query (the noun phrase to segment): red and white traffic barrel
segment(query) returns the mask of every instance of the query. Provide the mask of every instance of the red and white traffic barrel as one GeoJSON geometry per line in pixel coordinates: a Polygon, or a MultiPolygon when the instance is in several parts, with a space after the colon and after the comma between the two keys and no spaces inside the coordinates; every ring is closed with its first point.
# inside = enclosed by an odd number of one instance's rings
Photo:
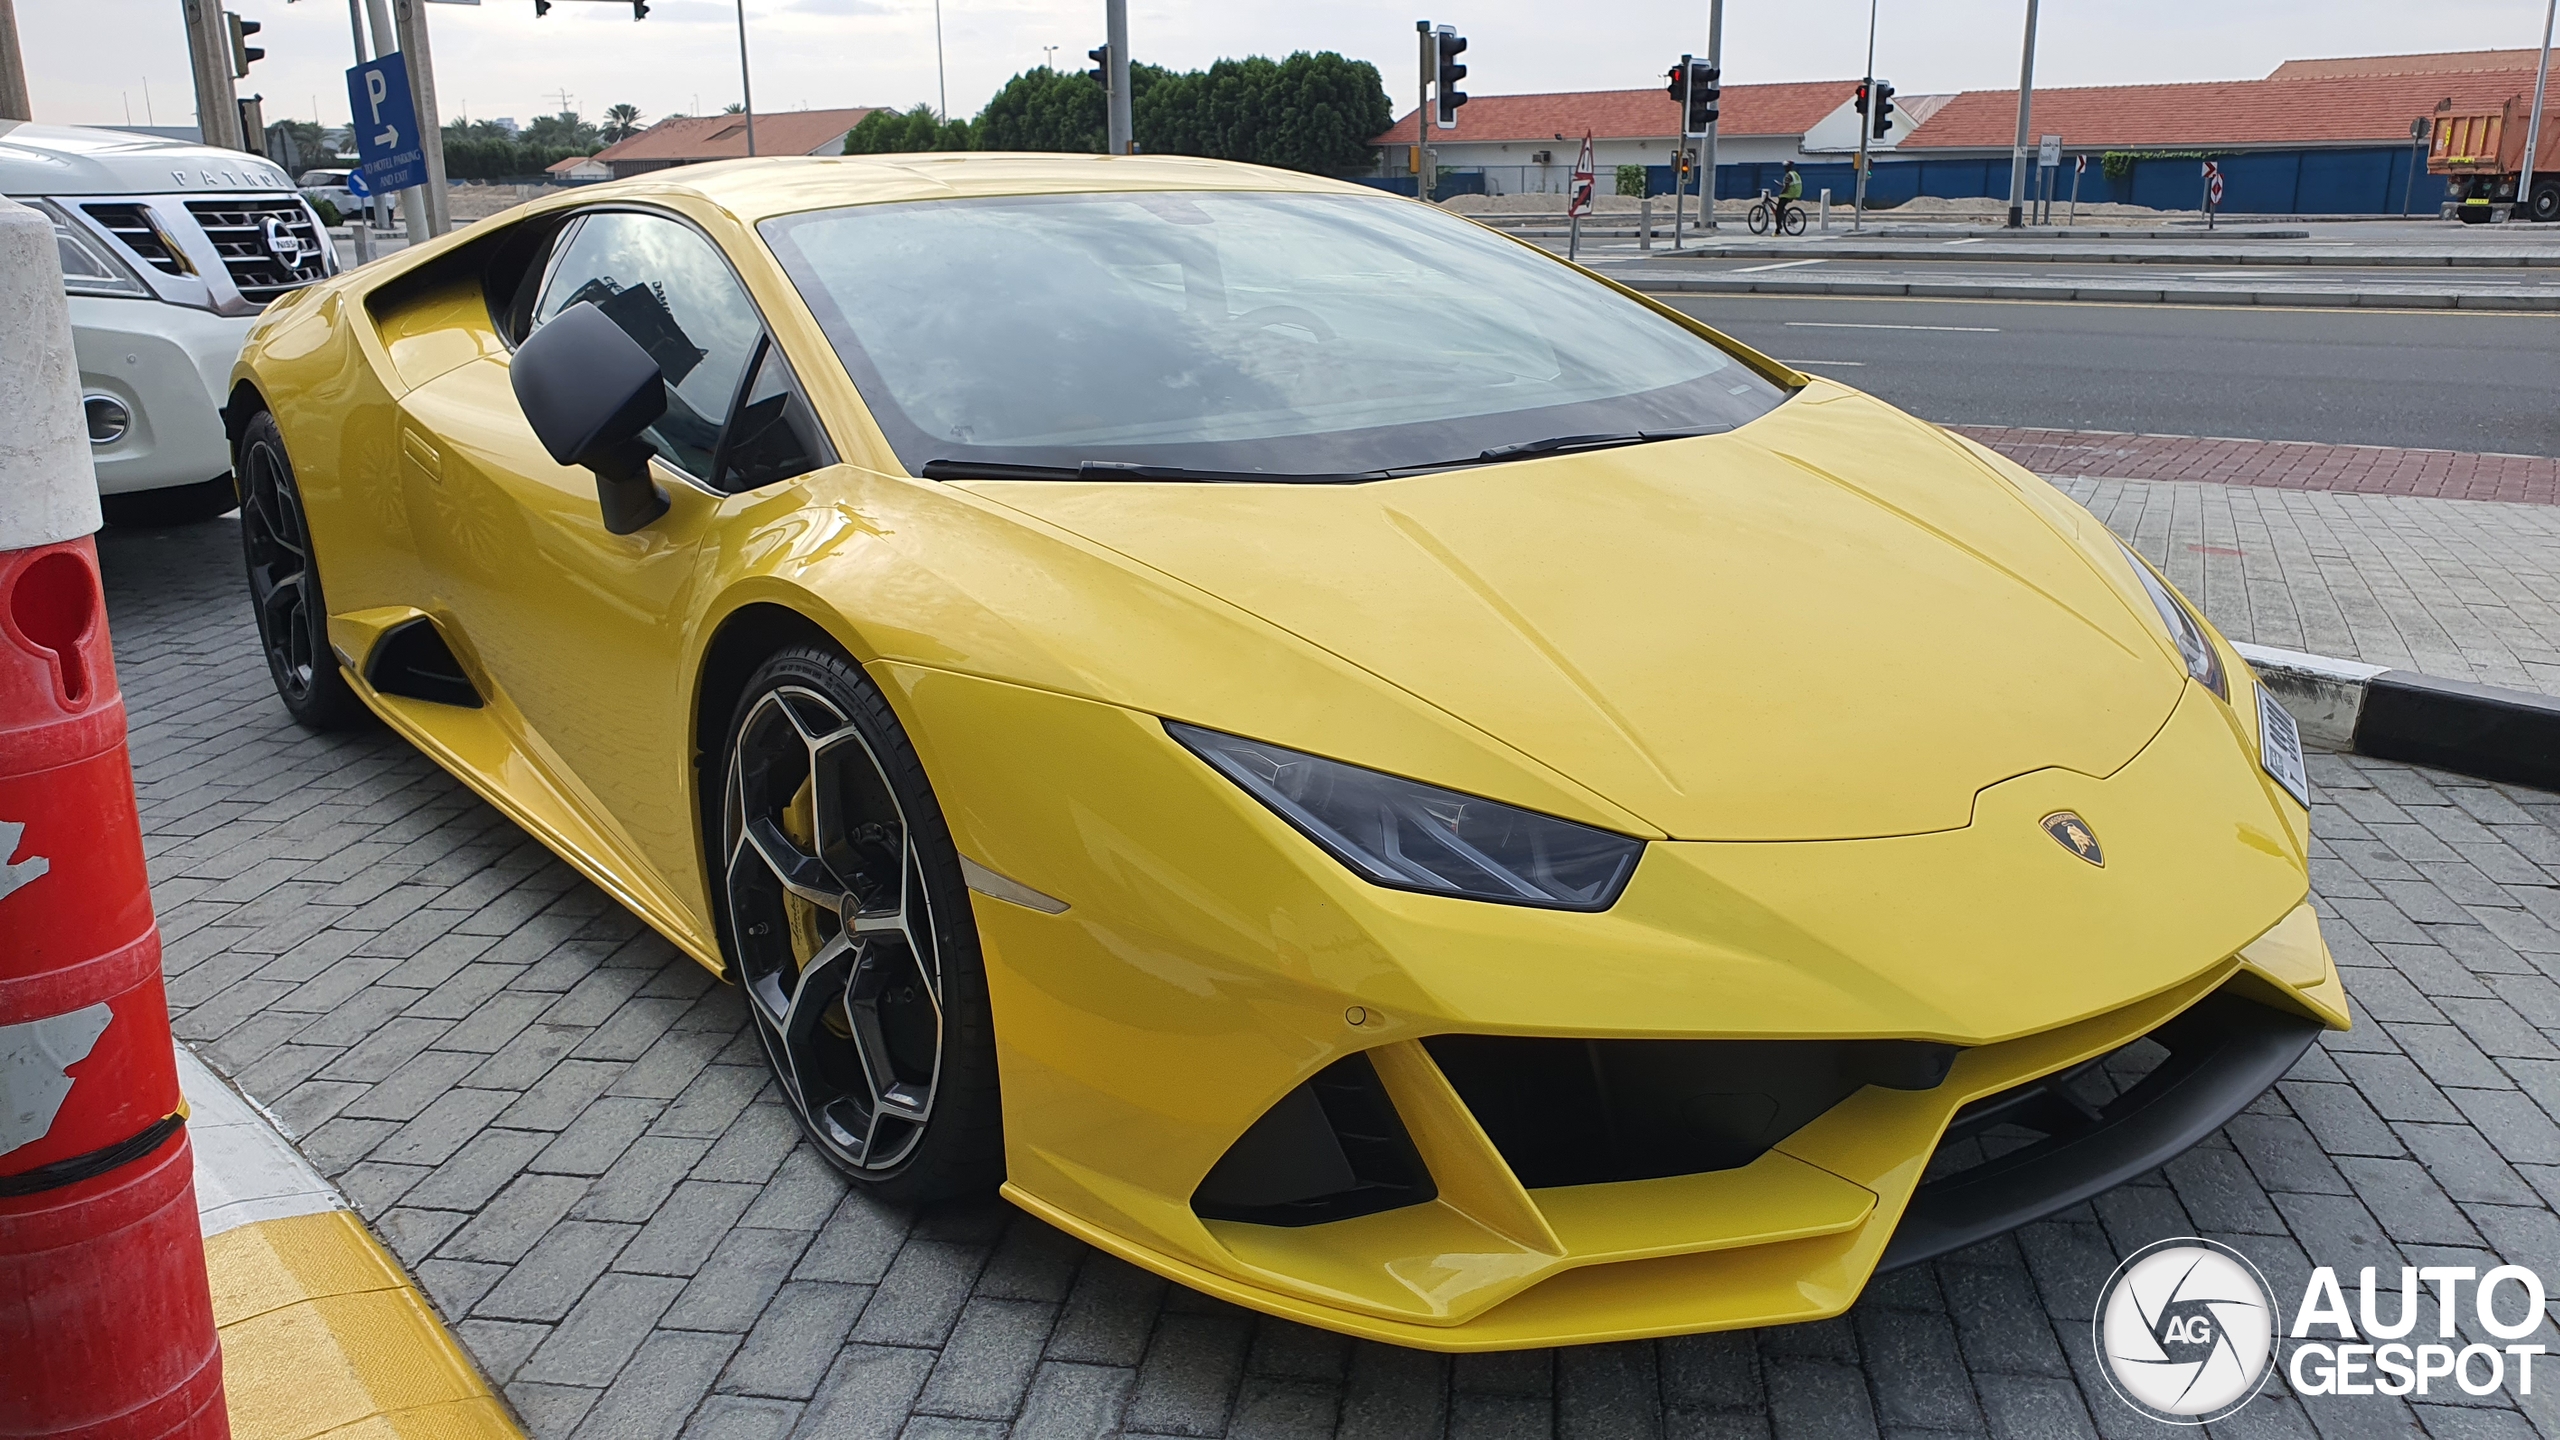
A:
{"type": "Polygon", "coordinates": [[[0,1437],[228,1437],[220,1364],[168,1014],[93,534],[100,520],[55,238],[44,216],[0,199],[0,308],[14,331],[0,350],[0,1437]]]}

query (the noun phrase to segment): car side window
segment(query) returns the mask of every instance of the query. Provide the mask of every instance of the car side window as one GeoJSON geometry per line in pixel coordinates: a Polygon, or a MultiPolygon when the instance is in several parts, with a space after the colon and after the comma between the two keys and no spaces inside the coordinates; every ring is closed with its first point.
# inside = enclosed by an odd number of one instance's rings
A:
{"type": "Polygon", "coordinates": [[[656,359],[667,384],[667,412],[643,436],[668,465],[707,484],[712,475],[722,430],[747,368],[764,340],[761,316],[717,250],[693,229],[663,216],[609,211],[587,214],[562,246],[532,316],[534,329],[579,302],[592,302],[656,359]]]}
{"type": "Polygon", "coordinates": [[[834,456],[779,347],[768,338],[761,340],[750,376],[723,438],[712,488],[733,493],[758,488],[834,463],[834,456]]]}

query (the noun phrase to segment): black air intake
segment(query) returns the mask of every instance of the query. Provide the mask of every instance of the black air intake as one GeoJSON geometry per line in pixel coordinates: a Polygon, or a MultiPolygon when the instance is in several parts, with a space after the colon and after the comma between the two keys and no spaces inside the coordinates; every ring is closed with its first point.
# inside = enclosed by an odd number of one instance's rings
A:
{"type": "Polygon", "coordinates": [[[1203,1218],[1286,1226],[1318,1224],[1428,1202],[1437,1196],[1434,1186],[1367,1055],[1355,1054],[1338,1060],[1283,1097],[1237,1140],[1195,1191],[1192,1208],[1203,1218]]]}
{"type": "Polygon", "coordinates": [[[1736,1168],[1747,1164],[1866,1084],[1923,1091],[1943,1082],[1958,1047],[1914,1041],[1757,1041],[1593,1040],[1445,1035],[1423,1043],[1524,1187],[1531,1189],[1656,1178],[1736,1168]]]}

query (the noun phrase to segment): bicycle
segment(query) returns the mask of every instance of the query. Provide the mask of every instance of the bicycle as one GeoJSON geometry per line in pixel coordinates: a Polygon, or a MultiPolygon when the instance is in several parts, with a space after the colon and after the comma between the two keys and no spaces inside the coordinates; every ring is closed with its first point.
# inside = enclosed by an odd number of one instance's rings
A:
{"type": "Polygon", "coordinates": [[[1783,235],[1802,235],[1806,224],[1803,208],[1764,196],[1747,213],[1748,228],[1755,234],[1768,234],[1774,223],[1783,235]]]}

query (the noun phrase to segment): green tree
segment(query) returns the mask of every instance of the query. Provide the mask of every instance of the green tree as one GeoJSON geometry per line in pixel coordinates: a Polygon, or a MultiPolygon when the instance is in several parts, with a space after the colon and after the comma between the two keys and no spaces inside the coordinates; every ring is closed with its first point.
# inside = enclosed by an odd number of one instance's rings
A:
{"type": "MultiPolygon", "coordinates": [[[[1104,90],[1082,71],[1055,71],[1044,67],[1026,71],[1010,79],[989,101],[976,120],[978,147],[985,150],[1100,153],[1106,148],[1107,131],[1104,90]]],[[[1133,65],[1133,90],[1135,73],[1152,67],[1133,65]]]]}
{"type": "Polygon", "coordinates": [[[721,114],[740,114],[744,112],[744,104],[737,102],[732,102],[723,106],[721,114]]]}
{"type": "Polygon", "coordinates": [[[899,112],[885,108],[872,111],[848,134],[842,152],[848,154],[907,153],[974,149],[973,123],[966,121],[945,121],[936,116],[931,107],[920,103],[909,111],[899,112]]]}
{"type": "Polygon", "coordinates": [[[574,111],[563,111],[556,115],[539,117],[525,127],[518,141],[528,148],[561,150],[565,153],[591,153],[602,146],[602,137],[595,126],[586,122],[574,111]]]}
{"type": "Polygon", "coordinates": [[[1165,76],[1151,88],[1132,84],[1134,129],[1141,151],[1221,158],[1324,174],[1364,169],[1375,162],[1370,140],[1392,123],[1393,115],[1375,66],[1330,52],[1300,52],[1276,62],[1264,57],[1217,61],[1207,71],[1165,76]]]}
{"type": "Polygon", "coordinates": [[[642,132],[641,113],[636,106],[625,103],[611,106],[605,113],[599,137],[610,143],[621,141],[642,132]]]}
{"type": "Polygon", "coordinates": [[[1617,165],[1615,169],[1615,193],[1621,196],[1642,197],[1647,193],[1646,184],[1647,177],[1645,167],[1641,165],[1617,165]]]}

